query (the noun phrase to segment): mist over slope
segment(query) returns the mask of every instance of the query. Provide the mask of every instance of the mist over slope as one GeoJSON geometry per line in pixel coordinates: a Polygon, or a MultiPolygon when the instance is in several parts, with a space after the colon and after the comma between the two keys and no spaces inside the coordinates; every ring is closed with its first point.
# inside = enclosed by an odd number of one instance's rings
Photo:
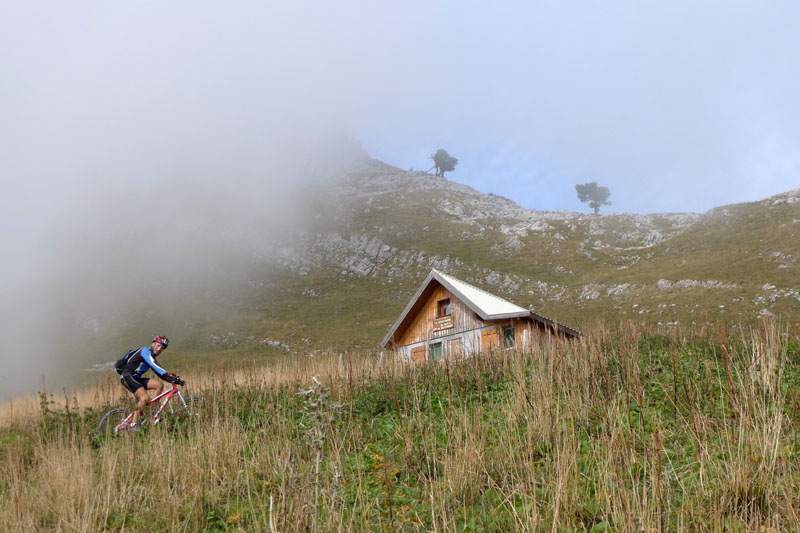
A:
{"type": "Polygon", "coordinates": [[[20,170],[8,197],[14,208],[3,213],[2,240],[8,243],[9,259],[0,265],[0,335],[10,341],[0,346],[0,386],[12,392],[40,386],[43,374],[54,387],[85,374],[86,362],[104,362],[114,358],[121,348],[141,345],[157,334],[178,332],[185,345],[207,321],[219,325],[221,317],[232,316],[229,305],[238,305],[230,290],[262,269],[277,237],[303,227],[305,192],[339,174],[364,155],[358,143],[331,133],[295,135],[288,129],[280,140],[255,137],[219,153],[202,144],[192,146],[198,153],[175,155],[186,166],[121,157],[116,168],[109,167],[115,153],[109,152],[62,172],[81,174],[81,179],[65,180],[56,172],[32,179],[20,170]]]}
{"type": "Polygon", "coordinates": [[[276,351],[304,352],[327,347],[375,347],[430,269],[435,267],[575,328],[598,319],[635,318],[671,327],[720,321],[751,322],[765,315],[795,313],[800,309],[800,188],[762,201],[716,208],[706,213],[589,215],[575,212],[526,210],[507,198],[477,192],[468,186],[421,172],[407,172],[352,152],[343,164],[312,173],[315,179],[295,177],[292,188],[262,190],[249,188],[233,202],[223,195],[196,195],[185,204],[200,208],[166,215],[170,224],[114,226],[86,247],[90,262],[44,281],[5,289],[3,312],[7,331],[35,332],[22,346],[4,347],[7,374],[0,377],[8,391],[35,390],[43,373],[55,387],[84,377],[89,366],[110,362],[128,347],[141,345],[156,333],[172,337],[171,356],[228,357],[244,351],[265,356],[276,351]],[[12,302],[22,299],[31,312],[17,312],[12,302]],[[91,246],[102,246],[103,254],[91,254],[91,246]]]}

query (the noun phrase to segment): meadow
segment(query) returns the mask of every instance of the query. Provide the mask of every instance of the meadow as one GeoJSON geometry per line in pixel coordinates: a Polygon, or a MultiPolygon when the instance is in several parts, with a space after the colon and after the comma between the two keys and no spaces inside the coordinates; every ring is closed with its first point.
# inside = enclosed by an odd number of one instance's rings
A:
{"type": "Polygon", "coordinates": [[[210,401],[207,416],[188,424],[166,423],[117,436],[99,435],[95,427],[104,410],[125,400],[115,375],[83,390],[5,404],[0,415],[0,524],[8,531],[784,531],[800,530],[800,343],[796,324],[766,321],[751,328],[717,327],[666,331],[629,323],[594,326],[580,340],[477,355],[464,360],[412,366],[368,350],[259,358],[255,351],[249,359],[182,368],[192,394],[202,394],[210,401]]]}

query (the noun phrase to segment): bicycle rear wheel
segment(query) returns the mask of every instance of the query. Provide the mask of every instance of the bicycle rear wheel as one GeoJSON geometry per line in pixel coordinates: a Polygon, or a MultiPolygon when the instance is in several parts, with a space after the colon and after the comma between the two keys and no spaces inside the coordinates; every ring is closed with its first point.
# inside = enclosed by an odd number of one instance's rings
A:
{"type": "Polygon", "coordinates": [[[119,426],[128,416],[130,414],[130,410],[120,408],[116,408],[109,411],[103,416],[98,425],[98,432],[102,434],[107,432],[110,433],[116,433],[117,426],[119,426]]]}

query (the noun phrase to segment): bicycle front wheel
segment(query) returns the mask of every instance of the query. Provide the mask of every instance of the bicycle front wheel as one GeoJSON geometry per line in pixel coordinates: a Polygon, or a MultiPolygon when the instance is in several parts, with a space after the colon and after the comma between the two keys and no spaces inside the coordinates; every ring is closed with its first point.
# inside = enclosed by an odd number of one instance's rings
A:
{"type": "Polygon", "coordinates": [[[116,408],[109,411],[103,416],[98,425],[98,432],[101,434],[108,432],[109,433],[117,433],[117,427],[127,418],[131,411],[121,408],[116,408]]]}
{"type": "Polygon", "coordinates": [[[207,415],[207,402],[203,397],[197,396],[183,398],[183,402],[173,400],[171,403],[171,408],[173,416],[177,419],[183,421],[202,419],[207,415]]]}

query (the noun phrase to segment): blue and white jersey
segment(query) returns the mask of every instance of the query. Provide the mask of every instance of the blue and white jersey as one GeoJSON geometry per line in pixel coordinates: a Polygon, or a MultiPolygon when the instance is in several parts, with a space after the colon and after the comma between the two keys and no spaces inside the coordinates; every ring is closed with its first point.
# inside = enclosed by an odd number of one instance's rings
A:
{"type": "Polygon", "coordinates": [[[128,358],[122,370],[121,377],[124,378],[128,376],[132,376],[137,379],[149,370],[153,370],[158,377],[163,379],[168,372],[158,365],[150,347],[143,347],[131,354],[128,358]]]}

